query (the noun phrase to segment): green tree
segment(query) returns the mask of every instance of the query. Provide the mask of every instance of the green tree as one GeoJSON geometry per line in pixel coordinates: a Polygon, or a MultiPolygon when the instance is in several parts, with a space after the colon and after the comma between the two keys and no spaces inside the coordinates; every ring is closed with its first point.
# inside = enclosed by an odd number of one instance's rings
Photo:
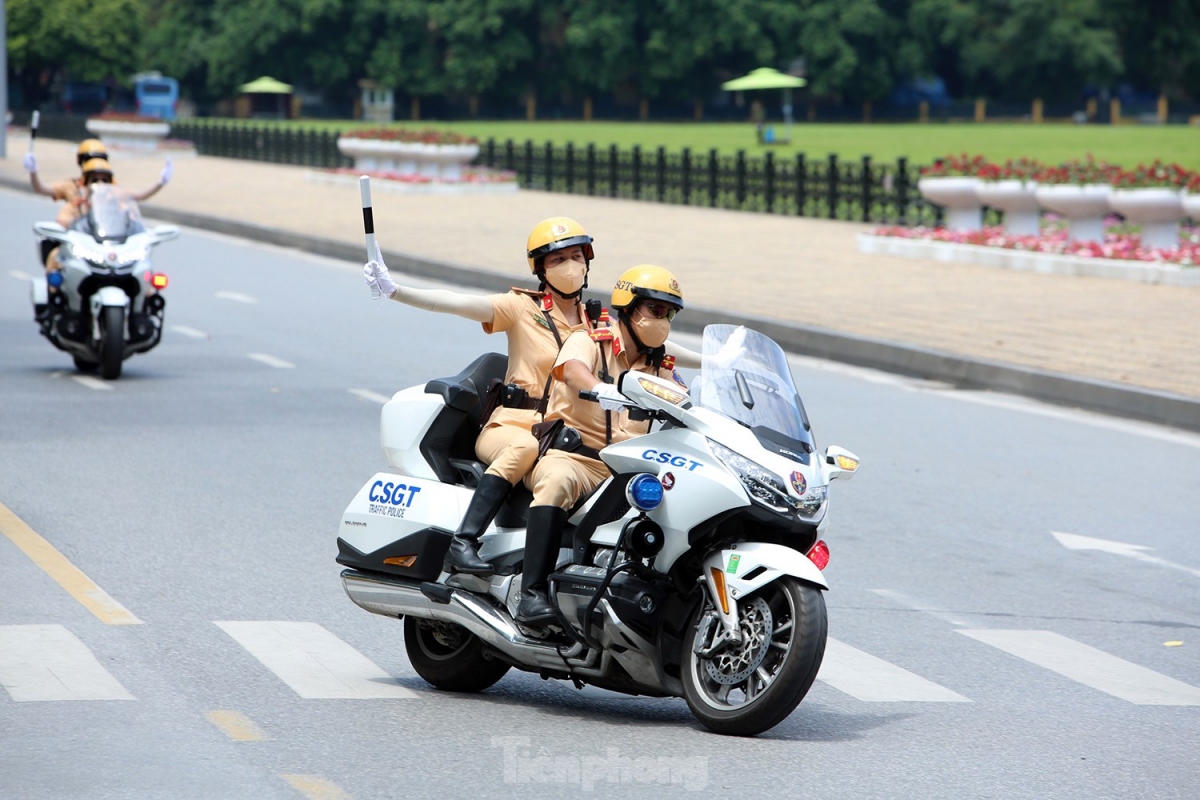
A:
{"type": "Polygon", "coordinates": [[[954,49],[965,93],[1021,102],[1037,97],[1053,100],[1071,99],[1087,84],[1107,85],[1124,71],[1113,20],[1101,6],[1100,0],[1061,0],[1055,3],[1031,0],[914,0],[909,29],[926,31],[921,38],[928,44],[954,49]]]}
{"type": "Polygon", "coordinates": [[[49,89],[57,77],[83,81],[126,81],[139,65],[139,40],[144,12],[142,0],[6,0],[7,41],[9,68],[22,87],[29,101],[39,104],[48,98],[49,89]]]}

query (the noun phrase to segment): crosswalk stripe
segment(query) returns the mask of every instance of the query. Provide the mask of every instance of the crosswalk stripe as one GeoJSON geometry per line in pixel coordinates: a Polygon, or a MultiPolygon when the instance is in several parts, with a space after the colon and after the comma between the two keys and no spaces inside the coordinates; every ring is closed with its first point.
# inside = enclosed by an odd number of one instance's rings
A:
{"type": "Polygon", "coordinates": [[[1144,705],[1200,706],[1200,689],[1050,631],[1038,630],[959,630],[965,635],[1090,687],[1135,704],[1144,705]]]}
{"type": "Polygon", "coordinates": [[[280,369],[291,369],[296,366],[292,363],[269,354],[259,353],[251,353],[246,356],[251,359],[272,367],[280,369]]]}
{"type": "Polygon", "coordinates": [[[50,624],[0,626],[0,682],[14,701],[107,700],[134,700],[133,696],[102,666],[85,644],[63,626],[50,624]]]}
{"type": "Polygon", "coordinates": [[[817,679],[861,701],[876,702],[971,702],[969,699],[900,667],[834,639],[828,638],[825,654],[817,679]]]}
{"type": "Polygon", "coordinates": [[[306,622],[254,621],[220,621],[215,623],[299,695],[307,699],[344,699],[415,698],[415,693],[398,685],[393,678],[356,650],[318,624],[306,622]]]}

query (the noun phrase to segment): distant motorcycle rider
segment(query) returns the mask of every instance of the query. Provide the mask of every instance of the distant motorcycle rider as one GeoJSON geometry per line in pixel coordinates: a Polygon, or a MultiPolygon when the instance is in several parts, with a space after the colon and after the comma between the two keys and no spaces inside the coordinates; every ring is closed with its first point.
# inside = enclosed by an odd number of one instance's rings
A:
{"type": "Polygon", "coordinates": [[[638,265],[620,275],[610,299],[618,324],[610,328],[573,334],[563,345],[553,368],[553,382],[545,423],[554,444],[540,459],[525,482],[534,493],[528,516],[521,598],[516,619],[523,624],[541,625],[555,618],[547,596],[547,579],[553,568],[570,507],[610,476],[608,467],[597,455],[607,445],[649,432],[649,422],[630,422],[622,399],[614,384],[621,373],[631,370],[674,379],[682,385],[665,347],[675,314],[683,308],[683,297],[678,281],[670,271],[655,265],[638,265]],[[579,398],[580,391],[594,391],[600,403],[579,398]],[[557,419],[563,422],[556,432],[550,424],[557,419]]]}

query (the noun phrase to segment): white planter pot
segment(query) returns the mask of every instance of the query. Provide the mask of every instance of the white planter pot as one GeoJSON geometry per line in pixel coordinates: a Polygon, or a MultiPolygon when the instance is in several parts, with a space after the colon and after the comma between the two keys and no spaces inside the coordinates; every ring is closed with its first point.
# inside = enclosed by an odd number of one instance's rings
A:
{"type": "Polygon", "coordinates": [[[1036,200],[1045,209],[1061,214],[1068,219],[1068,234],[1073,240],[1102,242],[1104,234],[1104,216],[1110,212],[1109,199],[1113,188],[1106,184],[1089,184],[1085,185],[1061,185],[1039,186],[1035,191],[1036,200]]]}
{"type": "Polygon", "coordinates": [[[157,150],[159,142],[167,136],[171,126],[165,122],[132,122],[113,120],[90,119],[85,122],[86,129],[97,136],[110,148],[143,151],[157,150]]]}
{"type": "Polygon", "coordinates": [[[1179,247],[1179,222],[1184,213],[1180,191],[1164,188],[1115,189],[1110,199],[1110,207],[1128,221],[1140,224],[1143,245],[1161,249],[1175,249],[1179,247]]]}
{"type": "Polygon", "coordinates": [[[1037,186],[1036,182],[1013,179],[998,181],[980,181],[976,190],[976,195],[981,204],[1004,211],[1004,227],[1007,232],[1014,235],[1038,235],[1040,231],[1040,208],[1035,195],[1037,186]]]}
{"type": "Polygon", "coordinates": [[[946,226],[952,229],[969,231],[978,230],[982,227],[982,211],[980,202],[975,192],[980,181],[974,177],[934,177],[918,179],[918,188],[923,197],[931,203],[944,207],[946,226]]]}
{"type": "Polygon", "coordinates": [[[337,142],[339,151],[355,160],[355,169],[364,172],[382,171],[404,174],[420,174],[435,179],[455,181],[460,179],[462,166],[475,158],[479,152],[479,145],[439,145],[347,137],[340,137],[337,142]]]}
{"type": "Polygon", "coordinates": [[[1200,194],[1191,194],[1184,192],[1181,196],[1181,203],[1185,215],[1194,221],[1200,223],[1200,194]]]}

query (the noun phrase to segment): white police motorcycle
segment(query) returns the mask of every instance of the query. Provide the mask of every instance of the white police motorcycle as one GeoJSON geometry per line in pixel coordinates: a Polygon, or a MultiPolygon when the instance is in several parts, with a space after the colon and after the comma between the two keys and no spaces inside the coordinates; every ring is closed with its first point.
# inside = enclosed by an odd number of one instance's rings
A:
{"type": "Polygon", "coordinates": [[[61,270],[31,280],[31,297],[39,330],[55,347],[72,355],[76,368],[84,373],[98,370],[104,379],[119,378],[125,358],[154,348],[161,339],[165,301],[160,292],[167,286],[167,275],[151,270],[150,253],[154,246],[177,237],[180,232],[177,226],[163,225],[148,230],[143,224],[136,201],[111,184],[97,183],[89,187],[88,211],[68,230],[54,222],[37,222],[33,230],[49,244],[58,242],[61,270]]]}
{"type": "Polygon", "coordinates": [[[490,579],[443,572],[443,558],[484,467],[473,458],[480,397],[492,378],[504,376],[505,356],[487,353],[458,375],[400,391],[382,408],[381,441],[392,470],[369,479],[344,511],[338,543],[344,589],[355,603],[372,613],[403,618],[407,654],[417,673],[434,686],[451,691],[479,691],[498,681],[510,667],[629,694],[683,697],[701,724],[718,733],[754,736],[789,716],[811,687],[823,659],[827,630],[823,569],[830,554],[820,535],[827,518],[829,481],[855,474],[859,459],[839,446],[817,452],[809,422],[780,346],[760,333],[714,324],[704,331],[704,367],[690,394],[672,382],[632,371],[621,375],[618,386],[634,417],[659,421],[654,431],[600,451],[613,476],[573,510],[548,592],[558,620],[548,631],[527,629],[513,621],[519,598],[525,514],[531,495],[518,486],[481,541],[480,555],[498,568],[490,579]],[[733,337],[742,354],[733,364],[713,358],[733,337]]]}

